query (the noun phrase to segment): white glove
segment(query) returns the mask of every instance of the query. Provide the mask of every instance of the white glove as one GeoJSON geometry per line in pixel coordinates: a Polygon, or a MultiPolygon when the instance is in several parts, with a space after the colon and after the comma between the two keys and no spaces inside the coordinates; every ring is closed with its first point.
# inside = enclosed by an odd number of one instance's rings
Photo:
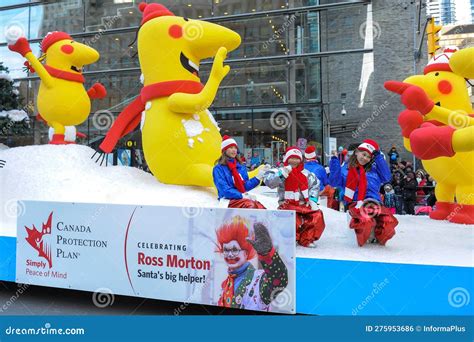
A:
{"type": "Polygon", "coordinates": [[[360,208],[361,208],[364,203],[363,201],[357,201],[355,208],[359,209],[360,208]]]}
{"type": "Polygon", "coordinates": [[[243,193],[243,195],[242,193],[243,199],[248,199],[254,201],[256,201],[256,196],[252,194],[250,194],[246,192],[247,193],[243,193]]]}
{"type": "Polygon", "coordinates": [[[281,174],[285,177],[283,178],[287,178],[292,169],[291,165],[288,165],[282,168],[280,168],[280,170],[281,174]]]}
{"type": "Polygon", "coordinates": [[[261,180],[264,176],[265,173],[271,169],[271,166],[268,164],[265,165],[261,168],[260,169],[256,177],[259,180],[261,180]]]}

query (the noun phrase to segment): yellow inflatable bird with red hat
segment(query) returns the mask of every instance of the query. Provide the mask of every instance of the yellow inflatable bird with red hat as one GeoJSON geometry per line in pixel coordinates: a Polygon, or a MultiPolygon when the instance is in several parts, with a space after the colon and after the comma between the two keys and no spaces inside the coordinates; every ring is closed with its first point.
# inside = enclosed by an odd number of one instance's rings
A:
{"type": "Polygon", "coordinates": [[[22,37],[8,45],[9,49],[20,54],[28,60],[26,64],[31,71],[39,75],[41,81],[37,97],[37,105],[41,118],[55,131],[50,144],[62,144],[71,143],[65,140],[66,127],[79,125],[85,121],[90,114],[91,104],[90,99],[102,98],[106,96],[106,91],[103,85],[95,83],[87,92],[84,87],[84,77],[82,73],[83,66],[97,61],[100,56],[96,50],[72,39],[70,35],[64,32],[56,31],[47,34],[41,43],[41,49],[44,55],[39,59],[35,57],[26,38],[22,37]],[[44,65],[40,60],[44,60],[44,65]]]}
{"type": "Polygon", "coordinates": [[[234,50],[240,45],[241,39],[237,33],[227,28],[213,23],[176,16],[163,5],[154,3],[148,4],[142,2],[139,6],[143,16],[138,33],[138,53],[144,84],[139,96],[125,108],[114,123],[100,146],[102,152],[111,153],[119,139],[132,131],[141,123],[143,149],[146,161],[154,176],[161,182],[169,184],[204,186],[209,187],[213,186],[212,170],[215,161],[220,155],[221,137],[218,126],[208,108],[212,103],[222,80],[228,74],[230,67],[223,64],[228,52],[234,50]],[[202,84],[199,75],[200,60],[211,57],[215,58],[206,84],[202,84]]]}
{"type": "Polygon", "coordinates": [[[405,147],[421,159],[425,168],[436,181],[435,193],[437,201],[435,210],[429,214],[432,219],[447,220],[454,223],[469,224],[474,224],[474,112],[468,90],[471,84],[466,84],[466,79],[474,79],[474,48],[468,48],[461,50],[455,47],[447,47],[442,52],[432,58],[424,70],[424,75],[418,75],[410,76],[402,82],[390,81],[385,83],[386,89],[401,95],[401,100],[406,108],[399,116],[398,121],[401,126],[405,147]]]}

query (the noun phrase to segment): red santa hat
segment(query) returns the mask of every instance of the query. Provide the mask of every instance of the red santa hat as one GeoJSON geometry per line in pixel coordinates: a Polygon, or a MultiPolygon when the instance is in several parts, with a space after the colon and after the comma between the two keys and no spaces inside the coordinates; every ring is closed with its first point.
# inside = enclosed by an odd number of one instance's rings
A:
{"type": "Polygon", "coordinates": [[[303,159],[303,156],[300,150],[295,146],[291,146],[286,149],[286,152],[284,156],[283,161],[286,164],[288,160],[288,159],[293,157],[298,158],[301,160],[303,159]]]}
{"type": "Polygon", "coordinates": [[[222,137],[221,150],[223,152],[234,145],[237,149],[238,147],[238,146],[235,140],[229,136],[225,135],[222,137]]]}
{"type": "Polygon", "coordinates": [[[52,45],[57,42],[63,40],[73,40],[73,39],[68,33],[59,31],[54,31],[52,32],[48,32],[44,38],[41,43],[41,49],[43,53],[46,53],[47,49],[52,45]]]}
{"type": "Polygon", "coordinates": [[[148,4],[144,2],[142,2],[138,5],[139,9],[143,14],[141,25],[152,19],[163,16],[174,16],[174,14],[164,6],[162,4],[154,3],[150,3],[148,4]]]}
{"type": "Polygon", "coordinates": [[[311,160],[316,159],[316,148],[313,146],[311,145],[307,147],[305,151],[305,155],[304,155],[307,160],[311,160]]]}
{"type": "Polygon", "coordinates": [[[436,55],[429,61],[427,65],[424,69],[424,74],[426,75],[428,73],[435,71],[447,71],[452,72],[452,70],[449,64],[450,59],[453,54],[459,50],[457,47],[453,46],[449,47],[446,47],[441,54],[436,55]]]}
{"type": "Polygon", "coordinates": [[[377,150],[379,150],[379,145],[375,141],[370,139],[366,139],[358,146],[358,150],[368,152],[371,156],[377,150]]]}

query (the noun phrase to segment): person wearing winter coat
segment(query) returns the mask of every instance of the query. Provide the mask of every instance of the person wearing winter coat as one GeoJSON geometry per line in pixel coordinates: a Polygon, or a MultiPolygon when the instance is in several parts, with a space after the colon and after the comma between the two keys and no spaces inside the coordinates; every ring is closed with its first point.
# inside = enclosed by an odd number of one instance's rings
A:
{"type": "Polygon", "coordinates": [[[409,171],[406,175],[404,179],[403,186],[403,193],[404,207],[406,214],[415,215],[415,209],[414,209],[416,202],[416,198],[417,188],[418,184],[413,171],[409,171]]]}
{"type": "Polygon", "coordinates": [[[397,214],[403,214],[403,182],[402,173],[399,171],[395,171],[393,174],[393,179],[391,183],[395,193],[396,213],[397,214]]]}
{"type": "Polygon", "coordinates": [[[218,252],[223,256],[228,268],[228,275],[221,285],[221,293],[217,304],[223,307],[253,310],[269,311],[271,303],[286,287],[288,283],[288,270],[273,244],[267,227],[260,223],[254,223],[253,234],[249,232],[249,228],[245,220],[239,217],[234,217],[231,223],[225,223],[216,231],[218,252]],[[250,263],[256,256],[261,267],[257,269],[250,263]]]}
{"type": "Polygon", "coordinates": [[[391,150],[389,151],[388,156],[390,163],[391,167],[392,165],[396,165],[398,164],[399,154],[395,146],[392,146],[391,150]]]}
{"type": "Polygon", "coordinates": [[[416,181],[418,186],[416,196],[416,203],[419,204],[424,204],[425,195],[426,195],[425,191],[425,187],[427,183],[427,180],[425,172],[423,169],[418,169],[415,174],[416,181]]]}
{"type": "Polygon", "coordinates": [[[398,224],[398,221],[388,209],[382,205],[379,190],[382,184],[390,181],[391,175],[389,168],[382,155],[380,154],[378,145],[374,140],[366,139],[363,143],[358,146],[349,160],[347,173],[344,177],[341,173],[341,168],[338,162],[332,163],[331,173],[338,173],[341,181],[338,185],[344,187],[344,200],[347,204],[349,213],[351,217],[349,227],[355,230],[358,245],[362,246],[368,241],[373,243],[377,242],[383,245],[395,235],[395,228],[398,224]]]}
{"type": "Polygon", "coordinates": [[[266,172],[264,176],[264,184],[273,189],[278,188],[279,205],[278,210],[296,210],[296,239],[298,244],[305,247],[315,247],[315,241],[319,240],[325,228],[325,224],[323,214],[317,205],[319,194],[319,182],[316,176],[304,168],[303,157],[301,151],[295,146],[287,148],[283,161],[285,166],[276,169],[272,169],[266,172]]]}
{"type": "Polygon", "coordinates": [[[235,140],[228,136],[224,136],[221,145],[221,149],[222,153],[221,157],[217,160],[213,170],[213,179],[218,192],[218,197],[219,201],[228,201],[228,208],[243,208],[266,209],[261,203],[257,201],[255,197],[247,192],[259,185],[264,173],[270,167],[265,167],[260,170],[256,177],[249,179],[246,167],[242,164],[238,154],[238,147],[235,140]]]}
{"type": "MultiPolygon", "coordinates": [[[[381,202],[380,189],[382,185],[390,181],[392,176],[388,166],[382,155],[377,152],[370,161],[367,172],[367,190],[366,197],[381,202]]],[[[349,150],[350,157],[348,162],[342,165],[340,165],[337,157],[334,152],[329,165],[330,170],[329,181],[330,186],[339,188],[340,196],[343,200],[344,198],[347,178],[349,169],[349,165],[352,160],[353,164],[356,159],[354,155],[358,148],[362,144],[358,144],[354,150],[349,150]]],[[[348,202],[344,201],[347,209],[348,202]]]]}
{"type": "Polygon", "coordinates": [[[384,185],[384,206],[389,209],[392,214],[396,214],[396,197],[395,192],[391,184],[389,183],[388,183],[384,185]]]}
{"type": "Polygon", "coordinates": [[[315,147],[310,145],[306,148],[305,153],[305,159],[304,168],[310,172],[316,175],[320,183],[320,191],[323,191],[328,184],[328,179],[327,174],[325,169],[317,160],[316,151],[315,147]]]}

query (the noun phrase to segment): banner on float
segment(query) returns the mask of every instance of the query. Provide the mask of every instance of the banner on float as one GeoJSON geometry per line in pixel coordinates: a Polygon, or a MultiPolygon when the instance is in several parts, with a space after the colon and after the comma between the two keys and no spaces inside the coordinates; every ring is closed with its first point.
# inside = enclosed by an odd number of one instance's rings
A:
{"type": "Polygon", "coordinates": [[[21,283],[166,300],[188,303],[225,306],[253,310],[289,313],[295,313],[296,300],[295,291],[295,218],[292,211],[123,205],[25,201],[22,215],[18,217],[17,236],[16,282],[21,283]],[[269,233],[272,249],[266,253],[265,232],[269,233]],[[256,249],[245,239],[249,236],[257,245],[256,249]]]}

